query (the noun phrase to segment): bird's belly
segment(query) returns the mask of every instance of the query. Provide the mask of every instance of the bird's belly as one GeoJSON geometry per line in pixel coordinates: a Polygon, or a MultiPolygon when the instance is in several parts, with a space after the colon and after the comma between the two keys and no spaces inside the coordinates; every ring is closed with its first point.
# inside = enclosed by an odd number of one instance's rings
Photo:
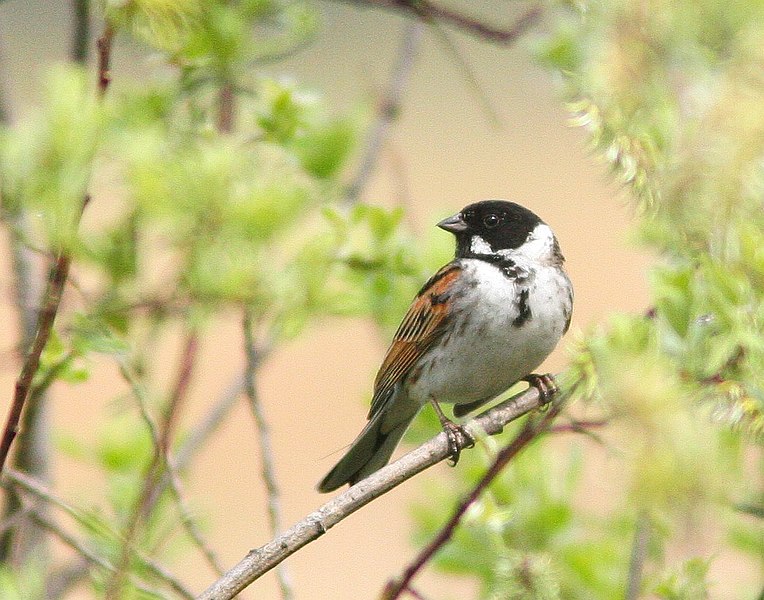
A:
{"type": "Polygon", "coordinates": [[[532,301],[535,314],[524,323],[516,325],[517,315],[506,305],[493,307],[493,311],[479,311],[484,317],[476,316],[476,311],[466,311],[461,323],[456,323],[451,333],[423,357],[419,371],[409,390],[410,396],[423,404],[431,397],[439,402],[463,404],[489,400],[497,396],[538,367],[552,351],[562,336],[567,318],[563,307],[532,301]]]}

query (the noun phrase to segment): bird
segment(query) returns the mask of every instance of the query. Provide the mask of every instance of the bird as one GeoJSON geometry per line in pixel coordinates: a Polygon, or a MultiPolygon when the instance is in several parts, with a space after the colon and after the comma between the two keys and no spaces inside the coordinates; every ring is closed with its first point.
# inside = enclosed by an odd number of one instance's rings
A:
{"type": "Polygon", "coordinates": [[[460,418],[493,399],[523,379],[538,388],[544,402],[556,389],[551,376],[532,373],[556,346],[569,327],[573,308],[573,286],[564,269],[564,257],[552,229],[532,211],[514,202],[494,199],[474,202],[436,225],[456,237],[455,257],[432,276],[418,292],[398,328],[376,376],[367,423],[348,450],[317,486],[318,492],[332,492],[347,483],[351,486],[386,465],[408,426],[427,403],[432,405],[447,433],[454,464],[458,459],[457,435],[470,436],[445,416],[439,403],[454,404],[453,415],[460,418]]]}

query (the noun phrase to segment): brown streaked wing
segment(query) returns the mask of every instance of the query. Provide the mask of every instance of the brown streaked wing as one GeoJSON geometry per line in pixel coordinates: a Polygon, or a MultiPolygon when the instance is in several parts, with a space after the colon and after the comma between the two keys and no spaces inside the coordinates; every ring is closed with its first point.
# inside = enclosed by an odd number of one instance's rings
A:
{"type": "Polygon", "coordinates": [[[457,279],[462,269],[457,263],[449,263],[427,281],[411,305],[394,336],[390,346],[375,379],[373,398],[368,418],[371,419],[384,405],[396,384],[406,376],[421,357],[445,331],[445,325],[450,312],[450,304],[446,300],[451,296],[453,282],[457,279]]]}

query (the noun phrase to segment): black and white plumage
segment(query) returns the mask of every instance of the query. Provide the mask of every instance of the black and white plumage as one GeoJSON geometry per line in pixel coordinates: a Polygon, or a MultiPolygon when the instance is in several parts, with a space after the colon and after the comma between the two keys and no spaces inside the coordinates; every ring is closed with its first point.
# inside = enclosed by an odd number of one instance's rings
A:
{"type": "Polygon", "coordinates": [[[552,230],[533,212],[515,203],[499,200],[487,200],[467,206],[459,213],[440,222],[437,226],[456,235],[456,257],[427,281],[414,300],[397,331],[375,380],[373,398],[367,424],[345,455],[317,486],[320,492],[329,492],[347,483],[352,485],[385,465],[412,420],[426,403],[431,402],[440,414],[439,403],[454,403],[454,414],[459,417],[496,397],[518,381],[529,376],[552,351],[568,328],[572,312],[573,292],[570,281],[563,268],[564,259],[552,230]]]}

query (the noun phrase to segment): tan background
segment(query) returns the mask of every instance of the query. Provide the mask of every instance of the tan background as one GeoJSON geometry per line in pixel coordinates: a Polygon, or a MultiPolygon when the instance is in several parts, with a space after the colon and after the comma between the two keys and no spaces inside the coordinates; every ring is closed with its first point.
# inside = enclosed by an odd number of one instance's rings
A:
{"type": "MultiPolygon", "coordinates": [[[[426,35],[405,93],[403,110],[365,199],[390,204],[405,188],[416,230],[424,233],[440,218],[479,198],[506,197],[527,205],[553,226],[560,240],[576,290],[576,308],[569,338],[612,311],[643,311],[647,302],[645,275],[647,259],[628,242],[628,210],[618,186],[608,181],[605,167],[587,149],[585,132],[570,127],[555,79],[528,58],[532,38],[509,51],[452,34],[499,116],[502,127],[493,127],[461,71],[432,34],[426,35]]],[[[363,425],[371,381],[386,344],[369,324],[359,321],[329,320],[311,329],[307,336],[277,351],[261,374],[260,390],[270,422],[283,496],[285,524],[290,525],[328,499],[314,491],[314,485],[363,425]]],[[[397,573],[414,553],[408,543],[407,502],[421,497],[417,481],[412,481],[356,514],[287,561],[299,600],[374,598],[387,576],[397,573]]],[[[242,403],[194,467],[191,485],[194,507],[203,517],[224,563],[230,565],[269,538],[259,475],[260,466],[249,415],[242,403]]],[[[405,25],[399,17],[322,2],[323,24],[318,42],[272,72],[285,72],[325,93],[341,111],[384,87],[405,25]]],[[[63,59],[68,48],[68,2],[10,1],[0,3],[1,82],[16,114],[37,94],[38,78],[48,64],[63,59]]],[[[241,338],[236,318],[221,319],[204,339],[201,365],[194,382],[185,424],[202,415],[241,367],[241,338]]],[[[52,402],[54,422],[84,437],[108,414],[116,369],[105,362],[88,383],[72,388],[57,386],[52,402]]],[[[62,459],[56,465],[56,489],[68,498],[98,498],[97,473],[62,459]]],[[[580,500],[595,505],[612,494],[617,462],[600,451],[580,500]]],[[[6,255],[0,264],[0,349],[11,349],[16,336],[6,255]]],[[[117,79],[146,68],[147,55],[122,41],[116,46],[114,75],[117,79]]],[[[467,587],[426,574],[420,589],[439,598],[455,598],[467,587]]],[[[196,589],[204,588],[212,576],[193,553],[178,568],[196,589]]],[[[0,370],[0,414],[4,414],[18,365],[5,359],[0,370]]],[[[269,576],[252,587],[246,598],[277,597],[273,577],[269,576]]],[[[165,361],[155,366],[159,373],[172,373],[178,348],[170,338],[165,361]]],[[[547,361],[548,370],[564,366],[564,348],[547,361]]],[[[97,189],[91,210],[99,212],[97,189]]]]}

